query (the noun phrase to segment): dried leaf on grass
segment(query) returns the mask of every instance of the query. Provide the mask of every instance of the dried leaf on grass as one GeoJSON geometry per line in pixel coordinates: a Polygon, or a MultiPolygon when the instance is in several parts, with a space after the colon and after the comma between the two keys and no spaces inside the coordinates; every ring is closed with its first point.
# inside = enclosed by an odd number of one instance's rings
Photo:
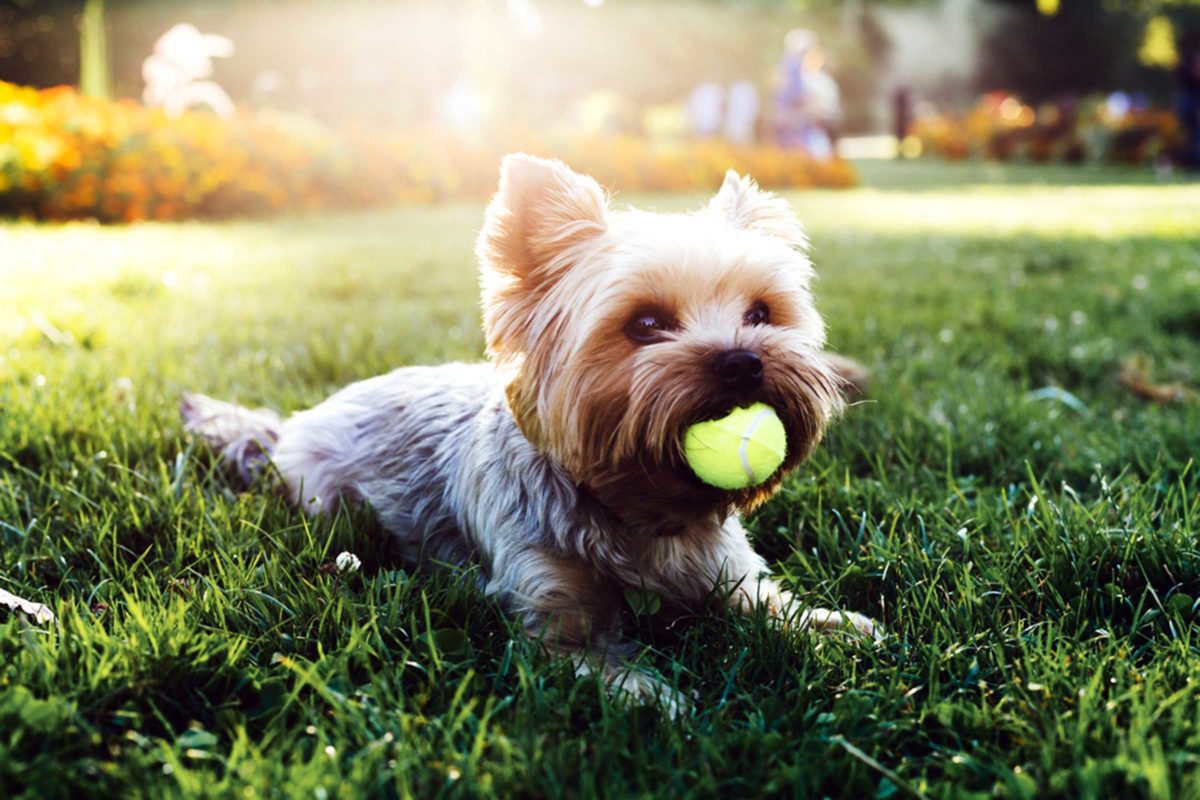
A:
{"type": "Polygon", "coordinates": [[[1117,379],[1120,384],[1128,388],[1135,394],[1144,399],[1163,404],[1194,400],[1197,393],[1180,383],[1162,384],[1154,384],[1140,362],[1133,359],[1128,359],[1122,363],[1117,379]]]}
{"type": "Polygon", "coordinates": [[[23,599],[0,588],[0,606],[4,606],[13,611],[21,612],[30,617],[36,622],[42,624],[53,621],[55,616],[48,606],[23,599]]]}

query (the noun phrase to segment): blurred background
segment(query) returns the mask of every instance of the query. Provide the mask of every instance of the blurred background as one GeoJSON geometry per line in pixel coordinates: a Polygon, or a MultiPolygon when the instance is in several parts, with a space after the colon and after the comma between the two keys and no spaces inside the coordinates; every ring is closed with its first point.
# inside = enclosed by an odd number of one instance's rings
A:
{"type": "Polygon", "coordinates": [[[0,0],[0,589],[54,609],[63,626],[40,631],[0,608],[0,797],[210,797],[768,795],[860,797],[1199,797],[1200,632],[1200,436],[1200,0],[0,0]],[[273,491],[242,493],[180,425],[177,400],[184,390],[288,412],[311,407],[345,385],[406,365],[478,360],[485,352],[474,241],[507,151],[558,157],[617,193],[616,204],[675,213],[704,206],[730,167],[779,192],[807,229],[829,347],[868,367],[872,384],[774,500],[746,520],[757,548],[805,603],[870,614],[891,632],[879,648],[774,635],[761,620],[670,620],[649,591],[627,592],[629,631],[650,647],[637,658],[697,701],[674,721],[618,706],[534,641],[510,643],[512,628],[476,590],[478,573],[402,570],[368,514],[300,517],[273,491]],[[361,574],[341,573],[336,553],[361,556],[361,574]]]}
{"type": "Polygon", "coordinates": [[[255,214],[284,209],[392,204],[484,195],[494,185],[498,155],[517,148],[562,157],[616,189],[675,190],[711,187],[729,166],[753,173],[767,186],[852,186],[859,178],[850,160],[883,158],[1127,164],[1167,174],[1196,163],[1200,98],[1200,4],[1191,0],[843,0],[296,0],[8,0],[0,18],[0,213],[34,218],[167,219],[255,214]]]}

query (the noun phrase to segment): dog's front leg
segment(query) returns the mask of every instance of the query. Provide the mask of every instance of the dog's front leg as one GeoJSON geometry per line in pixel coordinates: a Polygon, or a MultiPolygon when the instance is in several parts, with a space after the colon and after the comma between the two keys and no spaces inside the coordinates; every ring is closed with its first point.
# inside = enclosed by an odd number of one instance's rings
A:
{"type": "Polygon", "coordinates": [[[817,608],[801,610],[792,593],[781,588],[769,574],[765,560],[753,550],[740,523],[733,518],[727,521],[714,560],[720,564],[720,583],[725,589],[733,608],[742,613],[752,613],[763,607],[771,618],[795,629],[811,628],[823,631],[854,631],[876,640],[882,638],[882,627],[871,619],[858,613],[817,608]]]}
{"type": "Polygon", "coordinates": [[[621,639],[616,629],[622,594],[618,588],[584,563],[538,546],[528,546],[502,554],[493,560],[492,576],[487,585],[488,592],[499,596],[507,607],[519,616],[527,633],[553,653],[566,656],[574,662],[578,676],[598,674],[615,696],[637,702],[659,702],[672,718],[686,707],[686,702],[676,691],[658,679],[631,666],[628,659],[635,648],[621,639]]]}
{"type": "Polygon", "coordinates": [[[486,586],[487,593],[497,596],[506,607],[518,616],[529,633],[553,648],[563,650],[582,649],[605,637],[615,625],[618,608],[612,587],[594,570],[584,563],[540,546],[531,544],[503,549],[491,558],[490,578],[486,586]]]}
{"type": "Polygon", "coordinates": [[[736,591],[738,596],[734,598],[735,607],[744,613],[751,612],[760,605],[765,605],[769,616],[790,628],[800,630],[811,628],[823,632],[853,632],[875,640],[881,640],[883,632],[882,625],[860,613],[819,608],[801,609],[791,592],[780,588],[771,577],[742,582],[736,591]]]}

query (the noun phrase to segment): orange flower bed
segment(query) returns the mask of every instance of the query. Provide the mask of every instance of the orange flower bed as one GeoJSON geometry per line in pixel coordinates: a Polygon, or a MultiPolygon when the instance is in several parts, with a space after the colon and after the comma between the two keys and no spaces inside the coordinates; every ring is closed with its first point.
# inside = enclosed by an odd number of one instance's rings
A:
{"type": "Polygon", "coordinates": [[[0,214],[56,220],[92,218],[107,222],[257,215],[290,209],[346,208],[485,197],[495,189],[499,159],[506,151],[521,150],[561,158],[615,190],[708,190],[717,186],[727,168],[750,174],[766,187],[853,186],[857,177],[846,162],[818,162],[800,152],[770,147],[739,148],[716,140],[658,144],[633,137],[542,139],[508,136],[503,143],[470,144],[441,132],[425,131],[402,136],[363,131],[334,132],[306,118],[269,113],[243,113],[228,121],[206,113],[188,113],[176,119],[129,101],[110,102],[86,98],[66,87],[40,91],[0,82],[0,214]]]}
{"type": "Polygon", "coordinates": [[[958,160],[973,156],[1003,161],[1021,158],[1036,162],[1051,161],[1076,162],[1089,159],[1114,163],[1145,164],[1180,145],[1180,133],[1175,115],[1160,109],[1136,109],[1114,117],[1103,104],[1095,100],[1082,104],[1079,110],[1049,104],[1037,109],[1023,103],[1014,95],[995,92],[982,96],[967,115],[931,114],[916,119],[907,132],[920,142],[920,152],[950,160],[958,160]]]}

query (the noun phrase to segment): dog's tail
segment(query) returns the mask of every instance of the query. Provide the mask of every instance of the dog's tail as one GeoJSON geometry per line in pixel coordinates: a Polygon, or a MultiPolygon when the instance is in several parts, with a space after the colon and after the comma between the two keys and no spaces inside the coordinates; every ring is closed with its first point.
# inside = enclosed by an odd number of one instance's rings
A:
{"type": "Polygon", "coordinates": [[[269,408],[251,409],[216,400],[197,393],[185,393],[181,396],[180,408],[185,430],[198,435],[220,454],[222,461],[232,466],[246,486],[255,481],[269,462],[271,452],[278,437],[283,421],[279,414],[269,408]]]}

